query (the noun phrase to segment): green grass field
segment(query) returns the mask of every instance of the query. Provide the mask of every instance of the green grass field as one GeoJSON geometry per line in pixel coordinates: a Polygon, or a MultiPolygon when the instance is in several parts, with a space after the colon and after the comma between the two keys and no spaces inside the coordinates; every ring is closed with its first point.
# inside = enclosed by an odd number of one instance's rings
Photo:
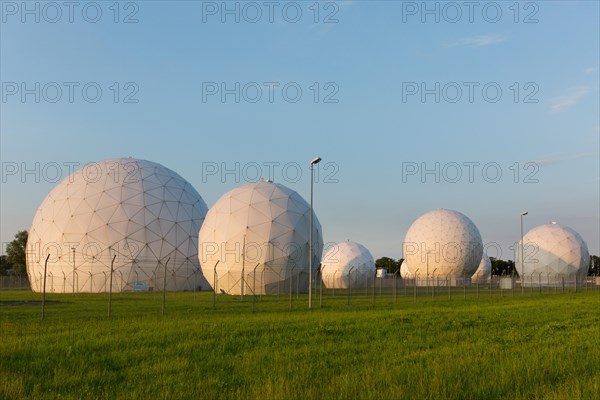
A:
{"type": "MultiPolygon", "coordinates": [[[[48,300],[63,302],[46,306],[46,320],[40,321],[40,305],[0,305],[0,395],[1,399],[38,398],[148,399],[152,398],[245,399],[580,399],[600,399],[600,291],[495,296],[476,298],[471,291],[465,300],[458,292],[451,299],[441,294],[434,300],[422,293],[415,304],[411,295],[377,297],[373,306],[371,296],[355,295],[349,307],[345,296],[326,297],[320,309],[317,295],[314,310],[308,311],[306,294],[293,299],[293,308],[290,312],[288,296],[258,298],[252,314],[252,299],[218,295],[217,310],[212,310],[212,293],[167,293],[165,315],[161,315],[162,293],[134,293],[113,295],[111,319],[107,318],[108,295],[48,295],[48,300]]],[[[41,295],[23,291],[0,291],[0,302],[41,299],[41,295]]]]}

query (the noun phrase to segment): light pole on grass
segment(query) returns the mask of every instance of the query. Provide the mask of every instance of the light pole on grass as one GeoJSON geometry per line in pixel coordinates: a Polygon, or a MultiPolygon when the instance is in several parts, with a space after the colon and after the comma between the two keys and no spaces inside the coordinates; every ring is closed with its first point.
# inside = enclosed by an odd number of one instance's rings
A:
{"type": "Polygon", "coordinates": [[[312,239],[313,231],[313,193],[314,171],[314,165],[318,164],[321,160],[321,157],[315,157],[310,163],[310,168],[311,172],[310,177],[310,203],[309,226],[309,288],[308,286],[309,294],[309,303],[308,305],[309,309],[312,309],[312,273],[313,251],[312,247],[313,245],[313,237],[312,239]]]}
{"type": "Polygon", "coordinates": [[[524,253],[523,232],[523,217],[527,215],[528,215],[528,211],[523,211],[525,212],[521,212],[520,216],[521,246],[520,245],[521,255],[520,259],[521,263],[521,285],[522,287],[521,290],[523,296],[524,292],[524,253]]]}

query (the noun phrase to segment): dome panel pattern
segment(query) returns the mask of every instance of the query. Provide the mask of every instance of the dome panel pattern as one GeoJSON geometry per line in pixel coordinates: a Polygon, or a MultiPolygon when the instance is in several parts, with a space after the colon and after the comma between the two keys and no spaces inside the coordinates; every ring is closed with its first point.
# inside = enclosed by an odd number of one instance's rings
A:
{"type": "Polygon", "coordinates": [[[405,237],[403,245],[403,253],[411,277],[421,279],[428,279],[435,276],[440,277],[463,277],[470,278],[478,267],[483,255],[483,245],[480,233],[474,223],[465,215],[457,211],[442,209],[438,209],[424,214],[417,219],[410,227],[405,237]]]}
{"type": "Polygon", "coordinates": [[[522,278],[525,286],[561,286],[564,282],[568,285],[572,285],[584,278],[587,274],[590,260],[587,244],[577,232],[570,228],[553,222],[531,229],[523,238],[523,255],[524,263],[521,263],[521,240],[515,252],[515,260],[517,271],[522,278]]]}
{"type": "MultiPolygon", "coordinates": [[[[221,291],[232,295],[271,294],[305,292],[308,286],[309,266],[309,226],[310,206],[298,193],[282,185],[267,181],[261,181],[238,186],[225,194],[210,208],[200,231],[198,255],[203,273],[210,285],[217,292],[221,291]]],[[[320,223],[313,211],[313,277],[317,276],[323,243],[320,223]]]]}
{"type": "Polygon", "coordinates": [[[105,292],[109,290],[111,268],[113,264],[112,290],[116,292],[138,290],[162,290],[166,283],[166,290],[190,290],[209,287],[201,273],[197,255],[198,232],[208,209],[203,199],[191,185],[176,173],[159,164],[144,160],[129,158],[117,158],[90,163],[61,181],[47,196],[38,209],[31,225],[27,246],[27,268],[32,290],[38,292],[42,290],[45,259],[49,253],[46,290],[52,292],[70,293],[81,292],[105,292]]]}
{"type": "Polygon", "coordinates": [[[374,278],[376,270],[374,259],[369,250],[361,244],[354,242],[347,241],[333,245],[323,256],[321,273],[322,281],[326,288],[366,288],[374,278]]]}

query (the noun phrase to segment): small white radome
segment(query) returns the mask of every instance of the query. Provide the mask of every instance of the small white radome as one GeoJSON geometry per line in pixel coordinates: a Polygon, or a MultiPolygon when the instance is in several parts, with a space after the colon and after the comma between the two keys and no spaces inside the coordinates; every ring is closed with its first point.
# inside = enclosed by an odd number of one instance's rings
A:
{"type": "Polygon", "coordinates": [[[362,245],[355,242],[348,241],[335,244],[328,249],[323,256],[321,274],[323,284],[328,288],[351,288],[367,287],[369,283],[374,278],[375,270],[375,262],[373,257],[368,249],[362,245]]]}

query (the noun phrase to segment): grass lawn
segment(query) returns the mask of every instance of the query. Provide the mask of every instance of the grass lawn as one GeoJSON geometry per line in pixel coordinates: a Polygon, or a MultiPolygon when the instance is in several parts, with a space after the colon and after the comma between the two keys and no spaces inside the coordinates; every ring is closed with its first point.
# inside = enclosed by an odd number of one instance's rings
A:
{"type": "MultiPolygon", "coordinates": [[[[287,295],[257,298],[252,314],[252,297],[217,296],[217,309],[212,311],[212,293],[167,293],[165,315],[161,315],[162,293],[113,294],[111,319],[107,318],[108,294],[48,295],[47,299],[61,302],[46,305],[46,320],[40,321],[40,304],[0,305],[0,399],[36,398],[103,399],[197,398],[202,399],[436,399],[600,399],[600,290],[564,293],[533,293],[476,297],[471,290],[464,300],[462,290],[450,299],[441,293],[434,299],[422,292],[415,303],[411,294],[377,297],[355,295],[349,307],[345,296],[325,296],[322,309],[316,296],[313,311],[307,309],[307,295],[294,296],[291,311],[287,295]]],[[[0,291],[0,302],[41,299],[41,295],[23,291],[0,291]]]]}

